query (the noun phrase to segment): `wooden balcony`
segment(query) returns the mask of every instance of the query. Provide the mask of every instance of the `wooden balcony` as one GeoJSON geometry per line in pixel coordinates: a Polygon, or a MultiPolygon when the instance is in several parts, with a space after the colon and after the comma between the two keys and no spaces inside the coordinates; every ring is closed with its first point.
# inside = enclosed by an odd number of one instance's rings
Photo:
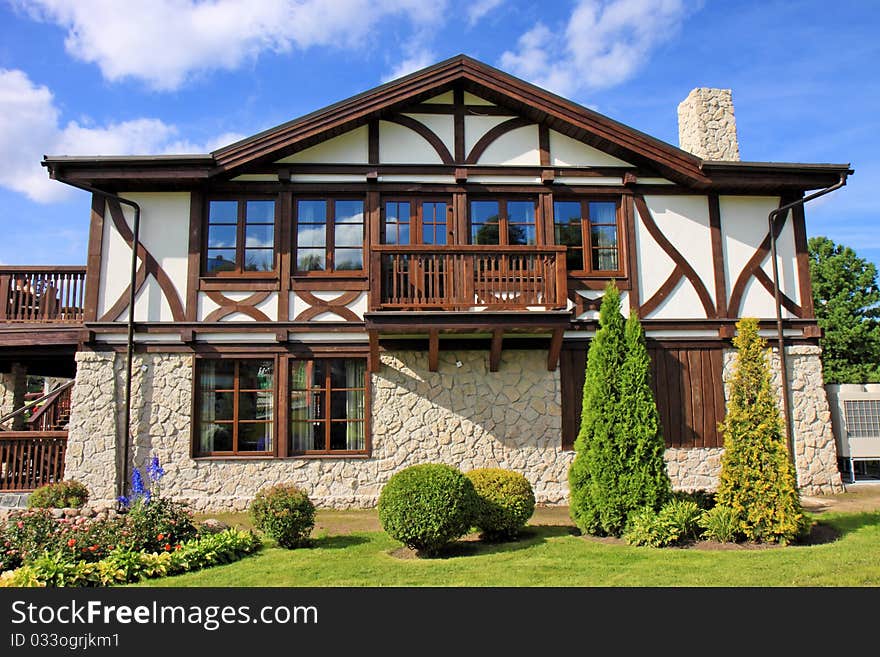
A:
{"type": "Polygon", "coordinates": [[[497,311],[562,310],[567,306],[565,246],[503,246],[485,245],[443,246],[423,245],[401,246],[382,245],[372,247],[371,311],[454,311],[487,310],[497,311]]]}
{"type": "Polygon", "coordinates": [[[18,266],[14,267],[2,266],[0,270],[0,323],[79,324],[83,322],[86,268],[82,266],[18,266]]]}

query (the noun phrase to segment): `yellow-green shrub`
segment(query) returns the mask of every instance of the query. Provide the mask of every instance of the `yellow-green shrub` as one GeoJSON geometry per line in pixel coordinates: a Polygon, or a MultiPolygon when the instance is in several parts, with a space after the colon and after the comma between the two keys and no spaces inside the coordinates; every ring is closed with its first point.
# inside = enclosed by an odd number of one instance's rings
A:
{"type": "Polygon", "coordinates": [[[494,468],[470,470],[466,475],[473,485],[478,497],[477,513],[474,524],[481,530],[483,539],[491,540],[501,540],[515,538],[535,511],[535,498],[533,490],[527,478],[518,472],[494,468]]]}

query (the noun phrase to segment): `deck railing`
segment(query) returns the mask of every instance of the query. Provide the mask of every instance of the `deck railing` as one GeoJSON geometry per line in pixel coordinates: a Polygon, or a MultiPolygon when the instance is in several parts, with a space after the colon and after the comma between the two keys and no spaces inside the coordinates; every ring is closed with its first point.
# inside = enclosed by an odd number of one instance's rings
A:
{"type": "Polygon", "coordinates": [[[29,491],[49,483],[59,482],[63,479],[67,435],[67,431],[53,431],[39,432],[35,431],[15,432],[0,432],[0,491],[29,491]]]}
{"type": "Polygon", "coordinates": [[[386,246],[373,247],[371,294],[371,310],[466,310],[477,308],[496,310],[522,310],[536,307],[547,310],[564,309],[567,305],[565,247],[503,246],[481,245],[453,246],[386,246]]]}
{"type": "Polygon", "coordinates": [[[0,322],[61,323],[77,323],[83,320],[86,268],[81,266],[19,266],[15,267],[0,267],[0,322]]]}

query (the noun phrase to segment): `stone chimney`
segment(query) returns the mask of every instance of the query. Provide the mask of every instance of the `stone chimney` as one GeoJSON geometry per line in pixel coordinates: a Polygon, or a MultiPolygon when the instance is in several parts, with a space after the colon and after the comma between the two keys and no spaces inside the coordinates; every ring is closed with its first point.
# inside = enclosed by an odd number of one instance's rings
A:
{"type": "Polygon", "coordinates": [[[724,161],[740,161],[731,89],[695,88],[689,94],[678,106],[679,140],[681,148],[705,160],[724,161]]]}

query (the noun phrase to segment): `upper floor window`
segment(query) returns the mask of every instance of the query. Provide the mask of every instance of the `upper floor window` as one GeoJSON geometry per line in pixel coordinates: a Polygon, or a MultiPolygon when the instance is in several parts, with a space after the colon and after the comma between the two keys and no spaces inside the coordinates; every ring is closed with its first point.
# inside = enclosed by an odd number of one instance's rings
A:
{"type": "Polygon", "coordinates": [[[470,201],[470,244],[491,245],[533,245],[537,244],[536,225],[536,201],[526,200],[487,199],[470,201]]]}
{"type": "Polygon", "coordinates": [[[211,200],[208,204],[206,274],[257,272],[270,272],[274,270],[275,220],[275,200],[211,200]]]}
{"type": "Polygon", "coordinates": [[[450,206],[445,200],[427,199],[389,199],[383,203],[382,240],[383,244],[400,245],[420,244],[433,245],[447,245],[447,217],[450,206]]]}
{"type": "Polygon", "coordinates": [[[364,269],[364,202],[360,199],[298,199],[295,204],[296,224],[294,251],[295,271],[302,272],[360,271],[364,269]]]}
{"type": "Polygon", "coordinates": [[[558,201],[554,202],[554,228],[556,244],[567,246],[567,267],[569,272],[575,274],[618,274],[622,272],[620,249],[619,203],[615,201],[586,200],[558,201]]]}

